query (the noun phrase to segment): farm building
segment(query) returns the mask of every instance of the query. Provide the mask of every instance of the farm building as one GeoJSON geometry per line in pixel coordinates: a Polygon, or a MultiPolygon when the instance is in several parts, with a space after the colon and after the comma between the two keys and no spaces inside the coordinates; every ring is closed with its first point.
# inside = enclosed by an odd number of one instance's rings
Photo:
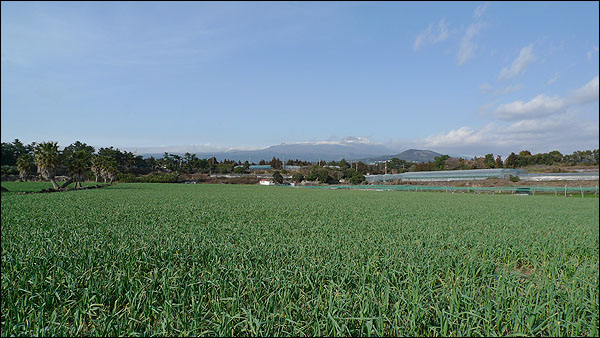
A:
{"type": "Polygon", "coordinates": [[[567,181],[590,180],[599,180],[599,172],[578,172],[576,173],[540,173],[519,175],[519,178],[524,181],[567,181]]]}
{"type": "Polygon", "coordinates": [[[249,168],[249,170],[268,170],[272,169],[271,165],[250,165],[249,168]]]}
{"type": "Polygon", "coordinates": [[[270,185],[274,185],[273,181],[271,180],[265,179],[261,179],[259,183],[261,184],[259,185],[264,185],[268,186],[270,185]]]}
{"type": "Polygon", "coordinates": [[[507,178],[510,176],[518,176],[528,173],[524,170],[520,169],[505,169],[485,169],[463,170],[437,171],[410,172],[399,174],[369,175],[365,177],[368,183],[394,181],[448,181],[471,180],[481,180],[489,178],[507,178]]]}

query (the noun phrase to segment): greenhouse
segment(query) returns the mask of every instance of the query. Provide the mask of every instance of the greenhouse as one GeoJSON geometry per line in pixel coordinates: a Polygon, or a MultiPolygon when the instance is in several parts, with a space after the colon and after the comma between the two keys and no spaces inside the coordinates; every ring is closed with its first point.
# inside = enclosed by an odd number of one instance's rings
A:
{"type": "Polygon", "coordinates": [[[399,174],[369,175],[365,177],[368,183],[395,181],[449,181],[472,180],[481,180],[491,178],[508,178],[511,176],[519,176],[527,173],[526,170],[520,169],[504,169],[486,169],[464,170],[436,171],[410,172],[399,174]]]}
{"type": "Polygon", "coordinates": [[[590,180],[599,180],[599,172],[578,172],[576,173],[547,173],[527,174],[519,175],[519,179],[526,181],[567,181],[590,180]]]}

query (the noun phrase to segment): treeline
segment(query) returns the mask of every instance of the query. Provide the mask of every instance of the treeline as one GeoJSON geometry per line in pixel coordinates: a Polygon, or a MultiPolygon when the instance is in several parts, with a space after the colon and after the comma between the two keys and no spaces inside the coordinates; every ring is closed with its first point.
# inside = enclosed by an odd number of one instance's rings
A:
{"type": "MultiPolygon", "coordinates": [[[[541,153],[533,154],[527,150],[522,151],[517,154],[513,152],[503,161],[500,155],[487,154],[483,157],[475,157],[469,160],[460,158],[456,158],[445,155],[435,157],[434,162],[426,162],[416,163],[412,165],[404,171],[423,171],[446,170],[488,169],[501,168],[521,168],[534,165],[545,165],[549,166],[560,165],[599,165],[599,152],[596,148],[596,150],[576,151],[571,154],[564,155],[557,151],[552,151],[548,153],[541,153]]],[[[388,165],[392,170],[399,169],[397,171],[402,172],[404,168],[404,164],[402,160],[392,159],[388,165]],[[401,170],[399,164],[394,163],[402,163],[403,165],[401,170]]]]}
{"type": "MultiPolygon", "coordinates": [[[[183,155],[166,153],[160,158],[151,157],[145,158],[128,151],[123,151],[113,147],[103,147],[96,150],[93,146],[77,141],[60,151],[57,142],[32,143],[27,145],[22,143],[18,138],[11,142],[1,142],[1,153],[2,175],[4,180],[8,175],[18,175],[21,180],[27,180],[37,174],[53,182],[54,188],[59,188],[54,177],[61,176],[67,176],[69,183],[75,182],[77,186],[86,179],[94,176],[96,181],[101,179],[108,183],[117,180],[131,182],[176,182],[179,174],[249,173],[249,166],[257,163],[244,162],[225,159],[219,161],[215,157],[199,159],[196,154],[187,153],[183,155]]],[[[278,158],[273,157],[271,161],[262,160],[257,164],[270,165],[274,169],[284,169],[283,161],[278,158]]],[[[285,164],[289,166],[309,166],[312,162],[288,159],[285,164]]]]}
{"type": "MultiPolygon", "coordinates": [[[[279,158],[273,157],[271,161],[267,161],[263,160],[259,161],[258,165],[270,165],[274,169],[282,169],[283,167],[283,163],[279,158]]],[[[303,161],[298,159],[292,160],[290,159],[286,161],[285,166],[308,166],[313,165],[313,163],[309,161],[303,161]]],[[[254,165],[254,163],[251,164],[254,165]]]]}
{"type": "Polygon", "coordinates": [[[309,181],[317,181],[320,183],[336,184],[343,180],[352,184],[359,184],[365,181],[364,175],[367,173],[367,166],[361,162],[360,171],[356,169],[358,167],[358,161],[354,166],[343,159],[338,162],[333,161],[326,163],[323,161],[309,167],[306,167],[292,174],[292,181],[298,183],[304,180],[309,181]]]}
{"type": "MultiPolygon", "coordinates": [[[[2,179],[10,175],[19,175],[20,179],[25,180],[36,174],[52,182],[57,187],[55,176],[66,176],[68,185],[74,181],[77,187],[83,181],[94,176],[96,181],[101,179],[108,183],[117,180],[132,182],[176,182],[179,174],[249,173],[249,167],[257,163],[235,161],[226,159],[219,161],[214,157],[202,159],[193,154],[187,153],[183,155],[166,153],[160,158],[150,157],[144,158],[131,152],[118,150],[112,147],[95,148],[79,141],[75,142],[60,150],[56,142],[33,143],[26,145],[17,139],[12,142],[2,142],[1,149],[2,179]]],[[[343,180],[353,183],[361,183],[367,174],[399,173],[410,171],[456,170],[500,168],[519,168],[535,165],[599,165],[598,149],[575,152],[563,155],[558,151],[534,154],[526,150],[511,154],[504,160],[498,155],[489,154],[471,159],[456,158],[446,155],[438,156],[431,162],[414,163],[396,158],[369,164],[361,162],[349,162],[345,160],[313,163],[308,161],[288,159],[284,165],[303,167],[292,180],[297,181],[302,175],[302,180],[317,181],[324,183],[331,183],[343,180]]],[[[269,161],[261,160],[258,165],[269,165],[274,169],[286,173],[283,163],[279,158],[274,157],[269,161]]]]}

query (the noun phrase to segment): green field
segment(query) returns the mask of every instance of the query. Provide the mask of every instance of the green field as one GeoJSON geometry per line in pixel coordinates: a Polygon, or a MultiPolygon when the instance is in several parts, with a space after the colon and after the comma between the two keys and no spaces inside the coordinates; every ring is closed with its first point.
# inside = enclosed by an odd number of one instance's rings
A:
{"type": "MultiPolygon", "coordinates": [[[[48,189],[53,188],[52,183],[43,181],[27,182],[26,183],[22,182],[10,181],[12,182],[2,182],[2,187],[3,187],[9,190],[9,193],[28,192],[33,192],[38,191],[38,192],[44,189],[48,189]]],[[[92,186],[101,184],[105,184],[102,182],[97,183],[93,182],[82,182],[82,186],[92,186]]],[[[72,188],[76,185],[73,182],[68,188],[72,188]]],[[[60,186],[64,182],[58,182],[60,186]]]]}
{"type": "Polygon", "coordinates": [[[406,192],[355,191],[231,185],[119,184],[102,189],[31,195],[2,194],[1,235],[2,264],[1,309],[1,335],[145,335],[239,335],[310,336],[405,335],[447,336],[476,335],[597,336],[599,315],[599,199],[406,192]]]}

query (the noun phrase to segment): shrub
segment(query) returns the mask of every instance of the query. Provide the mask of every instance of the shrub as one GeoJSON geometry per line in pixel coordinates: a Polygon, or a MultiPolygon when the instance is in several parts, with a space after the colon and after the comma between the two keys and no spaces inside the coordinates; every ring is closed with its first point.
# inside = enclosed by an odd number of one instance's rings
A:
{"type": "Polygon", "coordinates": [[[297,183],[299,183],[303,181],[305,176],[300,173],[294,173],[292,177],[292,180],[297,183]]]}
{"type": "Polygon", "coordinates": [[[278,184],[282,184],[284,180],[283,181],[283,177],[278,170],[273,173],[273,181],[278,184]]]}
{"type": "Polygon", "coordinates": [[[119,173],[117,176],[117,180],[120,182],[127,183],[140,182],[139,180],[134,174],[130,173],[124,174],[126,173],[119,173]]]}
{"type": "Polygon", "coordinates": [[[355,173],[350,179],[350,183],[353,184],[360,184],[365,181],[365,176],[359,173],[355,173]]]}
{"type": "Polygon", "coordinates": [[[243,174],[247,173],[246,168],[242,166],[239,166],[234,168],[233,172],[237,174],[243,174]]]}
{"type": "Polygon", "coordinates": [[[150,183],[175,183],[178,181],[179,175],[176,171],[172,173],[155,173],[139,177],[139,181],[137,182],[150,183]]]}
{"type": "Polygon", "coordinates": [[[18,175],[19,173],[19,172],[16,166],[2,165],[1,168],[1,174],[4,175],[18,175]]]}

